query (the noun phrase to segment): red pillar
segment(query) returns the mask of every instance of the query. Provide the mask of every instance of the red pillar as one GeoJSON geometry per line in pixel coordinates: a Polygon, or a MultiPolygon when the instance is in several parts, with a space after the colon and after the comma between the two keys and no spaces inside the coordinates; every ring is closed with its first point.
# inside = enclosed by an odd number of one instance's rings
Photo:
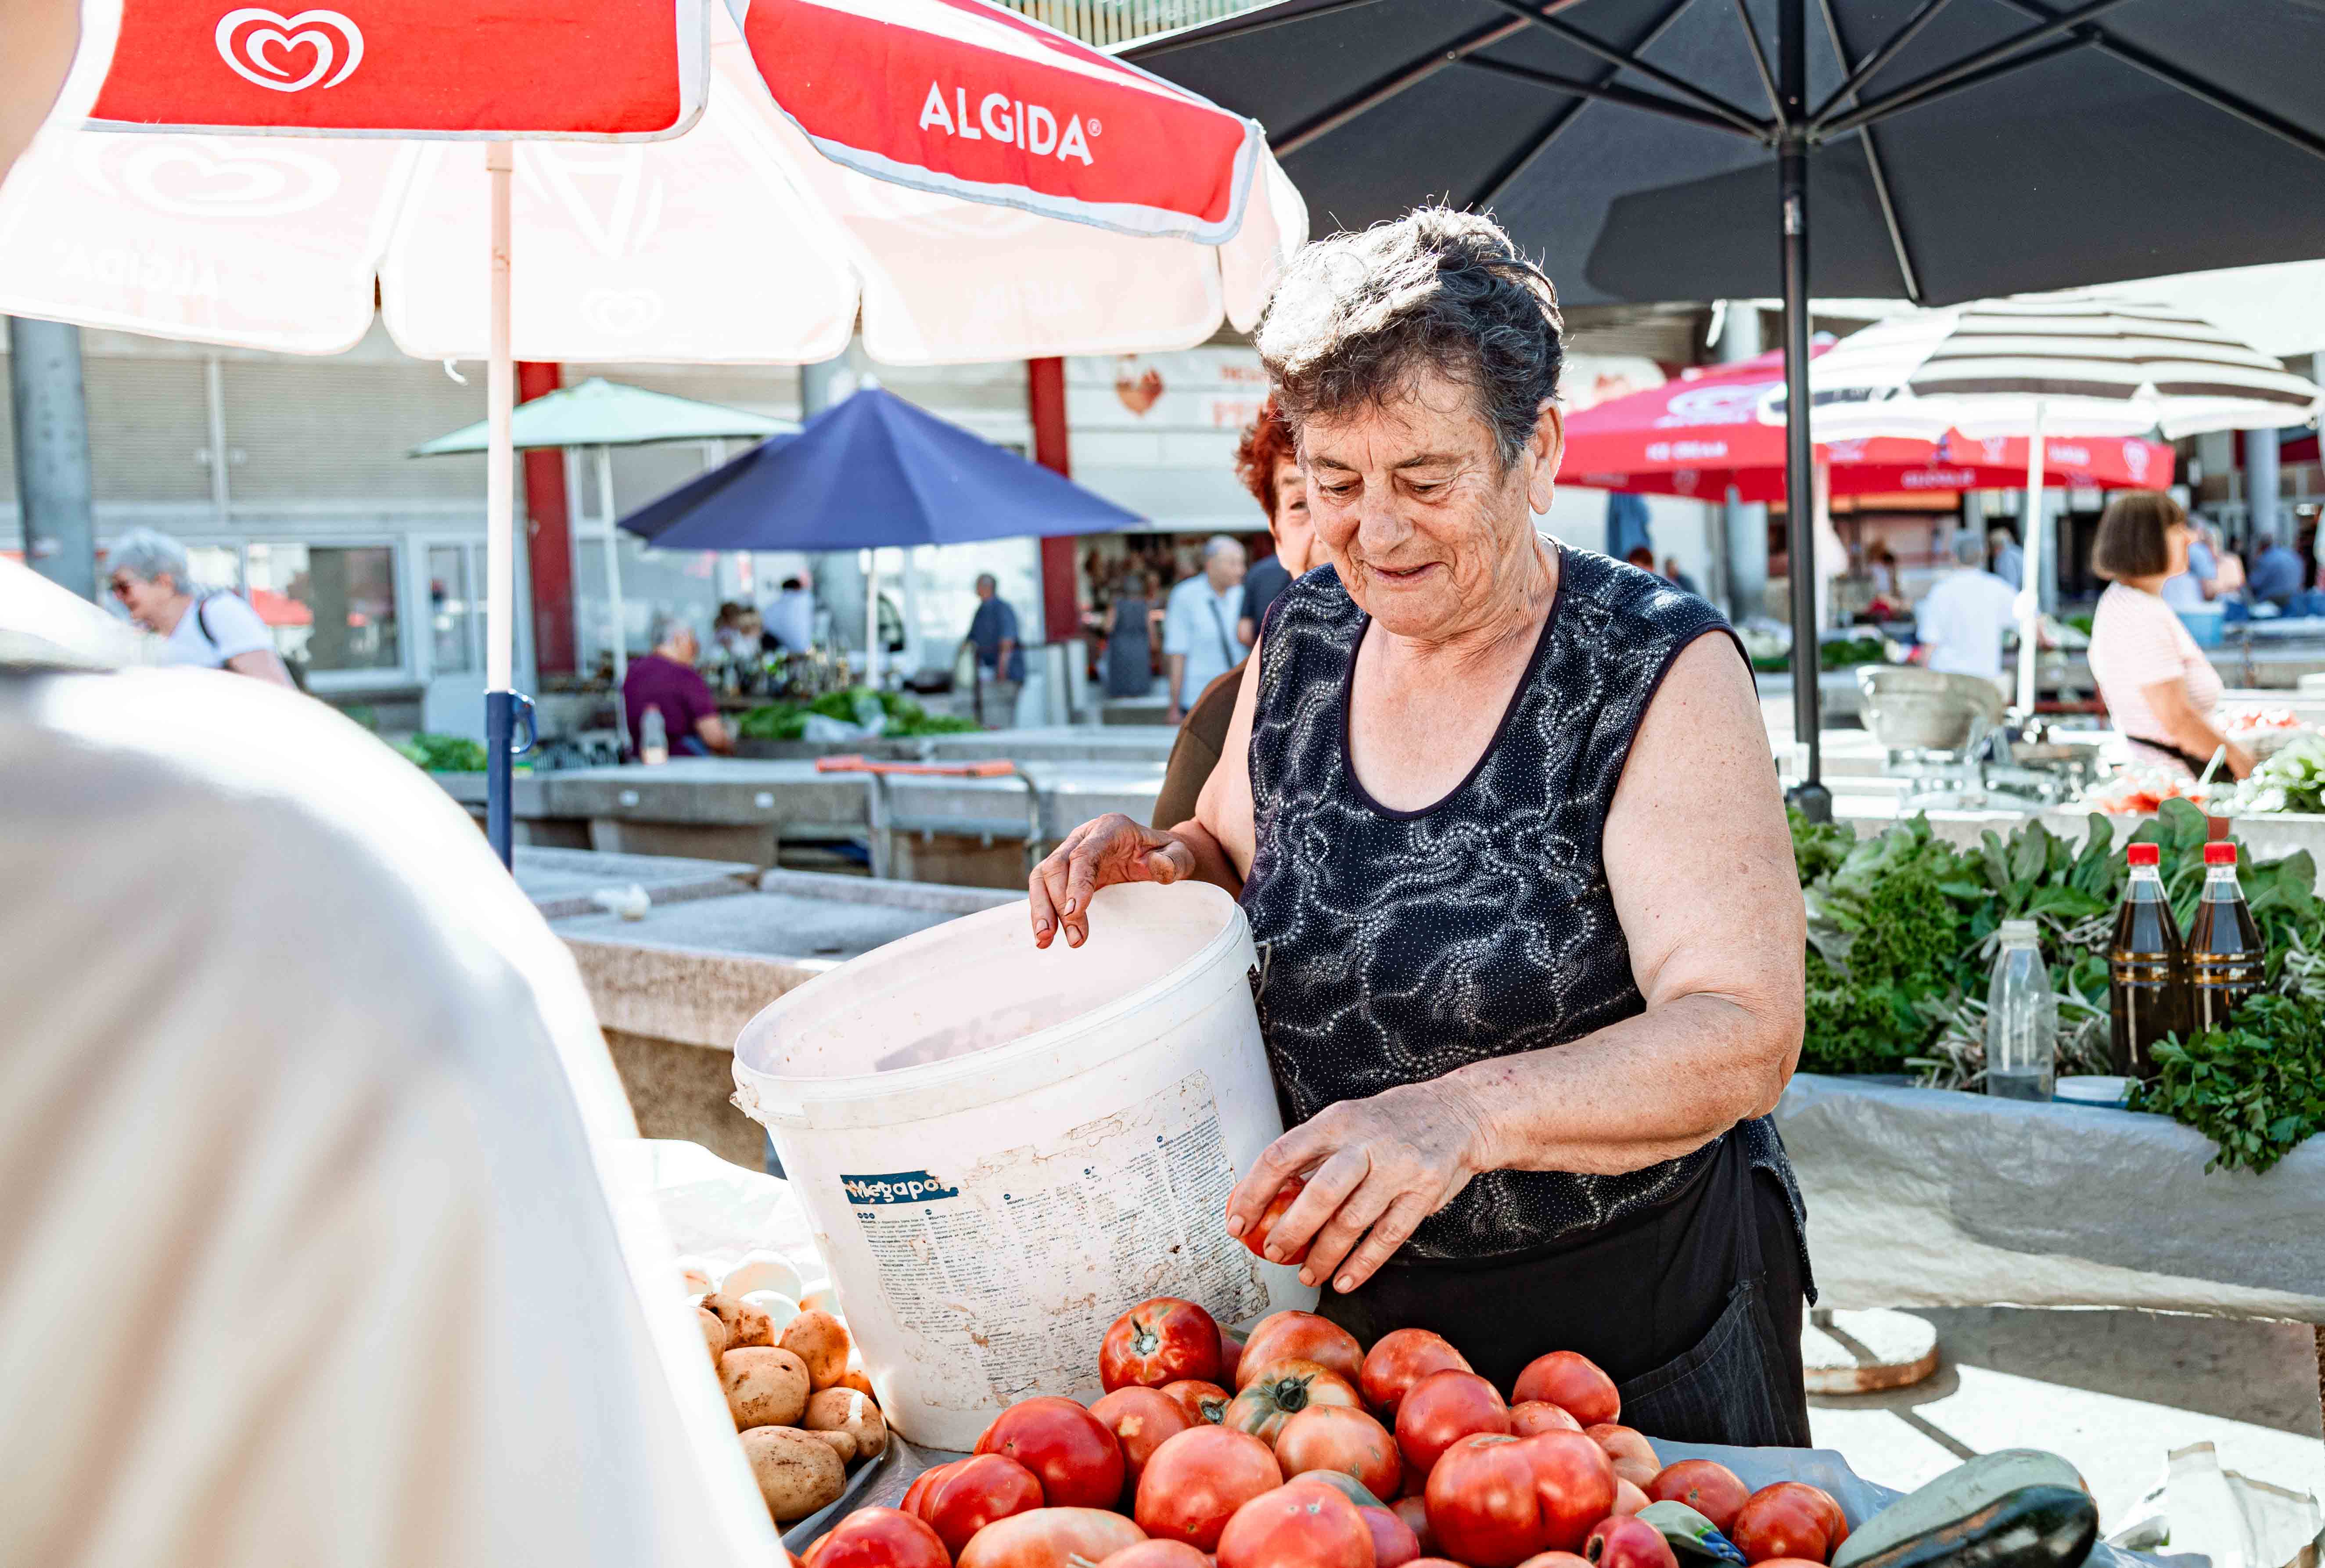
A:
{"type": "MultiPolygon", "coordinates": [[[[535,665],[540,675],[576,673],[577,655],[570,519],[563,452],[554,448],[523,452],[535,665]]],[[[529,401],[558,389],[562,380],[560,365],[521,361],[516,366],[518,402],[529,401]]]]}
{"type": "MultiPolygon", "coordinates": [[[[1070,476],[1063,359],[1053,357],[1028,360],[1029,403],[1036,462],[1063,476],[1070,476]]],[[[1070,536],[1042,538],[1040,543],[1046,640],[1061,643],[1080,635],[1079,613],[1076,584],[1076,541],[1070,536]]]]}

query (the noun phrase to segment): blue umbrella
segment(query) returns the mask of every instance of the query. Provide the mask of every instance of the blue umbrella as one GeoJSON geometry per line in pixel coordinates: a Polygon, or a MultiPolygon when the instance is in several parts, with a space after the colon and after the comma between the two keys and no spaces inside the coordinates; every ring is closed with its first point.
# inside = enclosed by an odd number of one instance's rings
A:
{"type": "MultiPolygon", "coordinates": [[[[849,398],[808,421],[798,435],[776,436],[620,520],[619,525],[662,548],[691,550],[822,551],[971,543],[1005,537],[1070,535],[1124,529],[1141,524],[1140,515],[869,384],[849,398]]],[[[877,678],[878,638],[870,636],[871,674],[877,678]]]]}

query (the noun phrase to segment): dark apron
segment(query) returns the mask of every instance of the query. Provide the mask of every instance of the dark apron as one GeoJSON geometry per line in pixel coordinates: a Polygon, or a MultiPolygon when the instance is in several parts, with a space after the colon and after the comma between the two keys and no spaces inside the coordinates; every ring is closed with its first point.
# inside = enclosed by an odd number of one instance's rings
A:
{"type": "Polygon", "coordinates": [[[1810,1446],[1801,1351],[1802,1284],[1797,1236],[1788,1200],[1774,1175],[1754,1171],[1736,1139],[1730,1138],[1701,1174],[1670,1203],[1545,1254],[1480,1266],[1391,1264],[1349,1295],[1326,1290],[1318,1310],[1367,1345],[1394,1327],[1415,1326],[1440,1332],[1506,1395],[1524,1364],[1552,1350],[1579,1350],[1618,1382],[1623,1424],[1672,1441],[1758,1446],[1810,1446]]]}

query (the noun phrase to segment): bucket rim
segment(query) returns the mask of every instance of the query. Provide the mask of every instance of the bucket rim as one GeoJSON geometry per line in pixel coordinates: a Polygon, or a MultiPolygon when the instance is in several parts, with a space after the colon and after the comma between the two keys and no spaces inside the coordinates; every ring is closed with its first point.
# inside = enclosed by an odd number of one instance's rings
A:
{"type": "MultiPolygon", "coordinates": [[[[746,1062],[742,1040],[773,1015],[801,1006],[838,980],[849,966],[845,964],[815,977],[770,1002],[746,1024],[734,1048],[734,1071],[738,1085],[749,1088],[762,1112],[800,1114],[807,1104],[857,1104],[879,1099],[909,1098],[904,1093],[991,1078],[996,1071],[1049,1052],[1081,1035],[1107,1027],[1137,1012],[1251,941],[1240,901],[1213,884],[1196,882],[1183,885],[1225,905],[1220,928],[1192,953],[1144,985],[1120,995],[1098,1007],[1007,1043],[944,1061],[886,1072],[807,1077],[783,1076],[761,1070],[746,1062]]],[[[1023,920],[1027,901],[1018,900],[918,932],[873,951],[902,957],[912,948],[932,945],[964,923],[1014,916],[1023,920]]],[[[1130,1031],[1116,1051],[1076,1061],[1074,1071],[1087,1070],[1147,1044],[1147,1037],[1130,1031]]],[[[898,1121],[923,1119],[917,1113],[899,1112],[898,1121]]]]}

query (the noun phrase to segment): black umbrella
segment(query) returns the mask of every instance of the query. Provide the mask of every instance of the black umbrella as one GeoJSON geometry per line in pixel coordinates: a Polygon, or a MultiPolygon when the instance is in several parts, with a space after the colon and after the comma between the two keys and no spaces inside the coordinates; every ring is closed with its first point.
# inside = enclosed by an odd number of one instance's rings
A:
{"type": "MultiPolygon", "coordinates": [[[[1947,304],[1986,295],[2325,255],[2325,0],[1287,0],[1125,51],[1136,62],[1262,122],[1320,227],[1361,227],[1431,198],[1495,212],[1576,304],[1783,293],[1790,407],[1805,407],[1811,213],[1820,291],[1947,304]]],[[[1795,733],[1810,748],[1804,807],[1822,812],[1808,496],[1811,458],[1808,421],[1788,430],[1795,733]]]]}

